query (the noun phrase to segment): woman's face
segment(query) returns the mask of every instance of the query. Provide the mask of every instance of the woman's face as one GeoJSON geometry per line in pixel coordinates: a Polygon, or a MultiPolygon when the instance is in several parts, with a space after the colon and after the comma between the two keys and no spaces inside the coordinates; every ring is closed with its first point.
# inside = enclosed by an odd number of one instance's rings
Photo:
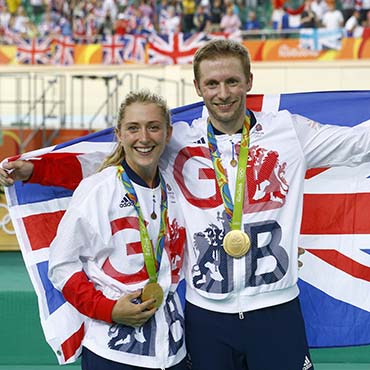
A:
{"type": "Polygon", "coordinates": [[[123,147],[125,154],[125,159],[129,166],[145,181],[150,185],[154,180],[157,170],[159,159],[171,137],[172,127],[168,127],[166,120],[161,109],[155,103],[143,103],[137,102],[127,106],[118,134],[119,141],[123,147]]]}

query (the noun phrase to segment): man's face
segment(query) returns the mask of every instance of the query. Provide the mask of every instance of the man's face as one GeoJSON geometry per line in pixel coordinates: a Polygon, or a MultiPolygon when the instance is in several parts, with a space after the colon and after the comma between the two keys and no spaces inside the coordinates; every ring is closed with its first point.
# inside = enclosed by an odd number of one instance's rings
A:
{"type": "Polygon", "coordinates": [[[248,81],[240,59],[236,57],[223,57],[211,60],[203,60],[199,66],[199,81],[194,80],[194,83],[198,96],[202,97],[208,110],[211,121],[216,128],[226,133],[233,133],[239,130],[244,122],[246,105],[246,94],[251,90],[253,78],[251,73],[248,81]]]}

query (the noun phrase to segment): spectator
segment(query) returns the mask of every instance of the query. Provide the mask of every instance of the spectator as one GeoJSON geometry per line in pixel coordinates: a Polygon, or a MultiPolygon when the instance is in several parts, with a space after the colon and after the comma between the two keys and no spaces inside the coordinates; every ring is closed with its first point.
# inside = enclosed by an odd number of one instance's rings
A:
{"type": "Polygon", "coordinates": [[[18,8],[21,4],[21,0],[6,0],[7,7],[10,14],[12,14],[16,15],[17,13],[18,8]]]}
{"type": "Polygon", "coordinates": [[[362,26],[366,29],[370,29],[370,11],[368,11],[366,15],[366,19],[362,22],[362,26]]]}
{"type": "Polygon", "coordinates": [[[44,0],[29,0],[29,3],[31,7],[32,13],[32,19],[37,25],[41,20],[41,18],[44,12],[44,0]]]}
{"type": "Polygon", "coordinates": [[[128,23],[128,21],[124,13],[119,13],[116,21],[114,27],[114,34],[119,35],[123,35],[127,33],[128,23]]]}
{"type": "Polygon", "coordinates": [[[367,14],[370,10],[370,0],[362,0],[361,3],[361,24],[365,19],[366,21],[367,14]]]}
{"type": "Polygon", "coordinates": [[[347,35],[347,37],[352,37],[357,38],[362,36],[363,32],[363,28],[360,24],[361,15],[359,10],[354,10],[352,16],[345,22],[345,26],[344,27],[346,31],[347,35]]]}
{"type": "Polygon", "coordinates": [[[66,36],[72,36],[73,32],[72,31],[72,26],[70,21],[66,16],[65,18],[64,16],[60,18],[59,23],[59,24],[61,35],[66,36]]]}
{"type": "Polygon", "coordinates": [[[247,30],[258,30],[262,28],[260,23],[258,19],[257,20],[257,15],[255,11],[253,10],[249,10],[248,14],[248,18],[244,25],[244,29],[247,30]]]}
{"type": "Polygon", "coordinates": [[[316,14],[317,25],[320,26],[321,26],[322,19],[324,14],[328,11],[328,6],[326,1],[324,0],[313,0],[311,6],[312,11],[316,14]]]}
{"type": "Polygon", "coordinates": [[[92,4],[90,3],[86,3],[85,10],[85,18],[84,18],[86,33],[86,40],[88,43],[92,43],[96,42],[96,37],[98,33],[98,31],[96,19],[94,12],[94,8],[92,4]]]}
{"type": "Polygon", "coordinates": [[[116,0],[117,12],[117,18],[119,13],[124,13],[125,10],[128,5],[128,1],[126,0],[116,0]]]}
{"type": "Polygon", "coordinates": [[[210,27],[209,32],[219,32],[220,30],[220,25],[222,17],[224,13],[224,9],[223,5],[222,0],[213,0],[213,3],[211,3],[210,10],[210,27]]]}
{"type": "Polygon", "coordinates": [[[302,11],[301,15],[300,24],[300,28],[316,28],[317,24],[316,15],[314,11],[312,9],[312,0],[305,0],[303,13],[302,11]]]}
{"type": "Polygon", "coordinates": [[[202,32],[208,30],[210,27],[210,20],[207,7],[201,2],[198,6],[196,12],[194,16],[194,21],[195,31],[198,32],[202,32]]]}
{"type": "Polygon", "coordinates": [[[183,0],[181,1],[182,9],[182,19],[183,23],[182,24],[182,28],[183,32],[187,33],[193,31],[195,26],[194,23],[194,17],[196,10],[196,1],[194,0],[183,0]]]}
{"type": "Polygon", "coordinates": [[[104,21],[100,26],[99,31],[98,29],[98,34],[102,36],[106,36],[113,35],[114,31],[114,23],[110,14],[108,10],[105,16],[104,21]]]}
{"type": "Polygon", "coordinates": [[[270,21],[271,25],[274,30],[281,30],[283,27],[283,18],[285,14],[282,4],[278,3],[274,8],[271,15],[271,19],[270,21]]]}
{"type": "Polygon", "coordinates": [[[2,6],[0,10],[0,31],[2,35],[6,29],[7,30],[9,26],[9,23],[11,15],[8,10],[6,6],[2,6]]]}
{"type": "Polygon", "coordinates": [[[246,23],[248,19],[248,14],[249,12],[247,6],[246,8],[245,0],[236,0],[235,6],[236,10],[235,12],[239,17],[241,24],[241,28],[244,28],[244,26],[246,23]]]}
{"type": "Polygon", "coordinates": [[[24,31],[20,34],[26,39],[32,39],[38,37],[38,30],[36,25],[32,22],[30,18],[27,17],[25,20],[24,27],[24,31]]]}
{"type": "Polygon", "coordinates": [[[73,19],[72,23],[73,35],[77,40],[83,43],[85,41],[86,37],[86,28],[84,20],[84,13],[81,11],[77,11],[79,12],[74,12],[73,19]]]}
{"type": "Polygon", "coordinates": [[[137,27],[134,33],[139,34],[149,33],[154,31],[154,27],[152,22],[149,16],[142,13],[140,8],[139,6],[136,10],[137,27]]]}
{"type": "Polygon", "coordinates": [[[45,10],[42,16],[41,21],[42,23],[46,17],[49,16],[50,16],[51,20],[54,24],[59,24],[60,20],[63,16],[65,16],[63,11],[59,11],[51,5],[53,4],[51,3],[47,3],[45,7],[45,10]]]}
{"type": "Polygon", "coordinates": [[[147,3],[150,1],[146,0],[141,0],[140,2],[139,9],[142,15],[148,19],[152,24],[154,20],[153,13],[153,7],[152,7],[147,3]]]}
{"type": "Polygon", "coordinates": [[[127,22],[126,32],[130,34],[134,34],[139,25],[139,22],[137,8],[138,7],[135,3],[131,3],[125,10],[123,14],[124,14],[124,18],[128,21],[127,22]]]}
{"type": "Polygon", "coordinates": [[[95,20],[95,26],[98,31],[97,32],[99,33],[106,19],[106,14],[108,14],[103,8],[103,4],[102,0],[95,0],[93,5],[94,9],[93,12],[95,20]]]}
{"type": "Polygon", "coordinates": [[[40,36],[42,37],[57,33],[59,32],[57,25],[53,22],[52,18],[51,13],[47,12],[49,13],[45,13],[38,27],[38,31],[40,36]]]}
{"type": "Polygon", "coordinates": [[[118,11],[116,3],[114,0],[104,0],[102,4],[102,8],[105,15],[106,13],[107,15],[108,11],[111,17],[113,22],[116,20],[118,11]]]}
{"type": "Polygon", "coordinates": [[[241,28],[241,23],[239,18],[237,14],[235,14],[234,9],[234,5],[233,3],[229,3],[226,9],[226,14],[222,16],[220,27],[221,31],[225,33],[231,34],[240,30],[241,28]]]}
{"type": "Polygon", "coordinates": [[[334,0],[330,0],[330,2],[328,2],[328,11],[323,15],[322,22],[323,27],[330,30],[338,29],[343,27],[344,23],[343,15],[341,11],[337,9],[336,10],[336,5],[334,0]]]}
{"type": "Polygon", "coordinates": [[[180,21],[180,17],[176,14],[174,5],[171,5],[167,7],[167,10],[162,10],[160,17],[160,33],[165,34],[175,33],[180,32],[181,26],[180,21]]]}
{"type": "Polygon", "coordinates": [[[354,9],[355,11],[355,0],[341,0],[341,4],[342,12],[344,20],[344,24],[353,14],[354,9]]]}
{"type": "Polygon", "coordinates": [[[13,28],[14,32],[21,34],[26,34],[27,32],[28,22],[28,18],[22,6],[19,6],[17,9],[16,15],[14,21],[13,28]]]}

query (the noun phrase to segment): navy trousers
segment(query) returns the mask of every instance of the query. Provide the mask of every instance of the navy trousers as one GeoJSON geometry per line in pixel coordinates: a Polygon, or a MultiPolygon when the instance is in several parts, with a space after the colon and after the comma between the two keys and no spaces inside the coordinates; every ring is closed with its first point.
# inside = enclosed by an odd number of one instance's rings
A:
{"type": "Polygon", "coordinates": [[[304,323],[298,298],[290,302],[267,308],[244,313],[244,318],[240,319],[238,314],[226,314],[205,310],[186,302],[185,310],[186,336],[187,349],[192,363],[192,370],[314,370],[310,356],[306,338],[304,323]]]}

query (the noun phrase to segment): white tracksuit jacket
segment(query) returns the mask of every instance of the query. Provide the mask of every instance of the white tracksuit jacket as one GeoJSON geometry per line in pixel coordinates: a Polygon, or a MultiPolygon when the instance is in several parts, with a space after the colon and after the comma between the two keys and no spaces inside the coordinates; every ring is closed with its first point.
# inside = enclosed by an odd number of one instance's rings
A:
{"type": "MultiPolygon", "coordinates": [[[[76,291],[80,294],[74,303],[75,307],[87,316],[83,345],[102,357],[115,361],[141,367],[156,368],[167,368],[181,361],[185,357],[184,326],[184,316],[179,297],[176,291],[179,282],[185,241],[185,232],[179,206],[170,185],[167,188],[169,225],[158,277],[158,282],[164,290],[164,302],[154,316],[144,326],[137,328],[102,321],[96,312],[104,310],[104,299],[116,300],[123,295],[141,289],[148,282],[148,278],[141,247],[137,213],[132,203],[127,196],[127,192],[118,176],[116,167],[111,167],[84,179],[75,191],[70,204],[59,226],[57,234],[50,248],[49,275],[54,285],[68,297],[73,297],[76,291]],[[80,293],[84,290],[83,271],[94,285],[95,290],[107,298],[94,298],[96,294],[80,293]]],[[[132,181],[137,194],[153,245],[156,245],[160,220],[160,186],[154,189],[141,186],[132,181]],[[153,204],[153,193],[156,199],[155,206],[158,217],[155,221],[150,218],[153,204]]],[[[103,317],[110,317],[111,306],[103,317]]]]}
{"type": "MultiPolygon", "coordinates": [[[[227,256],[222,247],[223,237],[230,228],[216,181],[208,146],[207,131],[207,117],[196,119],[192,123],[178,122],[174,124],[173,137],[162,158],[161,169],[169,176],[173,176],[177,183],[175,191],[180,199],[182,210],[186,216],[187,250],[184,266],[187,284],[186,299],[193,304],[209,310],[227,313],[238,313],[280,304],[294,299],[299,293],[297,285],[298,274],[297,255],[302,212],[305,170],[312,168],[343,165],[353,166],[370,161],[370,128],[362,125],[353,128],[324,125],[286,111],[275,113],[253,113],[248,162],[246,188],[242,221],[242,228],[251,238],[251,248],[245,256],[238,259],[227,256]]],[[[227,173],[231,196],[235,193],[236,168],[230,165],[233,142],[238,154],[241,133],[231,135],[222,134],[216,135],[218,147],[227,173]]]]}

